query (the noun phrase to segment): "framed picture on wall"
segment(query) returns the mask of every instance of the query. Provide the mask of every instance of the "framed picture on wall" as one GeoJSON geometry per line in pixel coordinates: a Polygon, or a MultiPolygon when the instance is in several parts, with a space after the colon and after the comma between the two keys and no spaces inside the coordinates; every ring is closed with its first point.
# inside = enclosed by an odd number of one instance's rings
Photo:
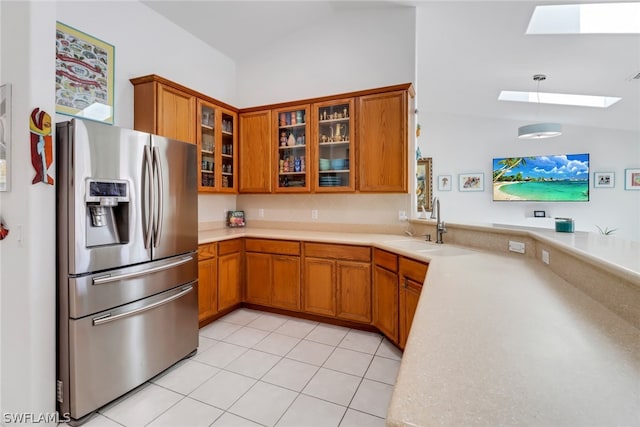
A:
{"type": "Polygon", "coordinates": [[[11,155],[11,84],[0,85],[0,191],[9,191],[10,189],[11,163],[10,165],[11,155]]]}
{"type": "Polygon", "coordinates": [[[459,175],[459,191],[464,192],[471,192],[484,191],[484,173],[464,173],[459,175]]]}
{"type": "Polygon", "coordinates": [[[632,168],[630,169],[625,169],[625,190],[640,190],[640,168],[632,168]]]}
{"type": "Polygon", "coordinates": [[[441,191],[451,191],[452,189],[452,176],[450,175],[439,175],[438,178],[438,190],[441,191]]]}
{"type": "Polygon", "coordinates": [[[67,115],[89,119],[110,124],[114,124],[114,60],[115,50],[114,46],[88,34],[57,21],[56,28],[56,112],[67,115]]]}
{"type": "Polygon", "coordinates": [[[432,195],[432,177],[431,158],[421,158],[417,160],[416,177],[417,180],[416,187],[417,209],[419,213],[423,210],[429,211],[433,208],[431,207],[432,195]]]}
{"type": "Polygon", "coordinates": [[[615,184],[615,176],[614,172],[594,172],[594,188],[614,188],[615,184]]]}

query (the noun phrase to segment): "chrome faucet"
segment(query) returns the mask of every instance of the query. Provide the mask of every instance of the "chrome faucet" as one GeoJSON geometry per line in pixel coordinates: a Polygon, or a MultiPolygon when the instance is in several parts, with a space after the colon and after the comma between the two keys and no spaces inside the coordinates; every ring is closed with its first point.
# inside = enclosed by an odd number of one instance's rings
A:
{"type": "Polygon", "coordinates": [[[443,240],[443,234],[447,232],[447,230],[444,221],[441,220],[440,207],[440,203],[438,198],[434,196],[432,203],[432,211],[431,218],[436,220],[437,223],[436,228],[436,239],[435,243],[440,244],[444,243],[443,240]],[[434,211],[435,213],[435,219],[434,216],[434,211]]]}

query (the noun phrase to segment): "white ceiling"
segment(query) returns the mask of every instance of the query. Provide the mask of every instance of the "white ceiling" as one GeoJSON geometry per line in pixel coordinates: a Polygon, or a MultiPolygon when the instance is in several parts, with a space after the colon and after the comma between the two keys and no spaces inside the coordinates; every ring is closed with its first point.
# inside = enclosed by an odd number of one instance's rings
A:
{"type": "Polygon", "coordinates": [[[424,49],[433,60],[419,66],[418,88],[421,108],[431,111],[510,119],[526,122],[553,120],[559,123],[640,131],[640,81],[630,78],[640,72],[640,35],[523,35],[535,5],[550,1],[474,1],[143,1],[146,5],[234,60],[238,61],[308,23],[330,18],[346,9],[412,7],[419,7],[418,49],[424,49]],[[621,96],[623,100],[606,110],[585,107],[537,106],[496,100],[500,90],[536,90],[532,77],[536,73],[546,74],[549,78],[541,84],[541,91],[613,96],[621,96]]]}

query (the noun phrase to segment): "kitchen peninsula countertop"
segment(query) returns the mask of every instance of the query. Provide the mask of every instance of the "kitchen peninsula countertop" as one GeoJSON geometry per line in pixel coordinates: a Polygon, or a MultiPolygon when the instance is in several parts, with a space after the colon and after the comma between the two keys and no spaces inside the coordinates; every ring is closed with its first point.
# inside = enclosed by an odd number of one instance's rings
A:
{"type": "MultiPolygon", "coordinates": [[[[387,415],[387,426],[474,425],[640,425],[640,330],[554,273],[535,258],[448,245],[436,245],[405,236],[385,234],[324,232],[249,228],[200,231],[200,243],[243,237],[283,239],[369,245],[431,262],[415,315],[387,415]]],[[[633,286],[640,286],[640,268],[634,263],[640,256],[637,244],[626,245],[624,250],[611,250],[612,240],[525,230],[528,235],[567,250],[608,271],[631,278],[633,286]]],[[[500,234],[501,227],[487,226],[500,234]]]]}

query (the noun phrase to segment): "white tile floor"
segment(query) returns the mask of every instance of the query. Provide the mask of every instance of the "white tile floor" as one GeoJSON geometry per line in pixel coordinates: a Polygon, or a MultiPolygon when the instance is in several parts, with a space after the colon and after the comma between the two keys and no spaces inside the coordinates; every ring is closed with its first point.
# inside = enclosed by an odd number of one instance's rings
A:
{"type": "Polygon", "coordinates": [[[387,408],[400,364],[401,352],[379,334],[372,333],[242,308],[235,311],[201,329],[198,353],[192,358],[182,361],[129,395],[101,409],[85,426],[182,426],[292,426],[296,427],[329,426],[384,426],[387,408]]]}

